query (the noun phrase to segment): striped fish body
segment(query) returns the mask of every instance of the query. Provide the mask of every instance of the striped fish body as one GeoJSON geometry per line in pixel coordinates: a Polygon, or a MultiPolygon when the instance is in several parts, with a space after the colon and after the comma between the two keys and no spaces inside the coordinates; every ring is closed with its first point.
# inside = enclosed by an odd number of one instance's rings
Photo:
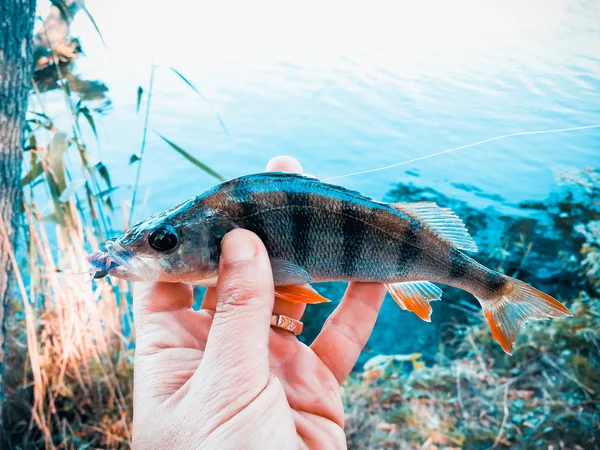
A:
{"type": "Polygon", "coordinates": [[[344,280],[392,283],[400,281],[429,280],[448,283],[450,274],[466,274],[470,259],[433,233],[419,221],[389,204],[378,202],[341,187],[325,184],[315,179],[289,174],[257,174],[236,179],[220,185],[218,189],[200,198],[196,207],[222,210],[233,221],[233,226],[248,229],[260,237],[272,259],[289,261],[309,272],[312,282],[344,280]]]}
{"type": "Polygon", "coordinates": [[[422,319],[429,321],[431,313],[430,301],[441,299],[441,290],[430,281],[450,285],[470,292],[480,301],[494,336],[506,352],[511,352],[520,327],[527,321],[570,315],[569,311],[555,299],[519,281],[488,269],[467,256],[461,250],[476,251],[477,247],[459,218],[450,211],[431,203],[403,203],[389,204],[375,201],[353,191],[299,175],[282,173],[260,173],[227,181],[176,207],[151,217],[133,227],[116,241],[114,250],[108,254],[120,264],[108,266],[96,257],[89,257],[96,270],[123,278],[144,279],[140,274],[150,267],[155,279],[213,285],[217,280],[221,238],[234,227],[248,229],[260,237],[270,255],[277,295],[286,300],[312,303],[324,300],[307,283],[340,280],[378,282],[386,284],[388,291],[401,308],[415,312],[422,319]]]}

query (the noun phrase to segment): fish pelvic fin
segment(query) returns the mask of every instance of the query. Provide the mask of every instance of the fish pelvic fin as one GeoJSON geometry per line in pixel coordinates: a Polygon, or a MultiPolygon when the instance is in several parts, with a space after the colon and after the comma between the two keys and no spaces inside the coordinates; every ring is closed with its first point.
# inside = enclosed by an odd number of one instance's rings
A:
{"type": "Polygon", "coordinates": [[[319,303],[330,302],[330,300],[322,296],[309,284],[304,284],[300,285],[275,286],[275,297],[289,302],[296,303],[314,304],[319,303]]]}
{"type": "Polygon", "coordinates": [[[507,354],[512,354],[518,334],[525,323],[531,320],[542,320],[572,316],[571,312],[561,303],[549,295],[538,290],[519,280],[502,275],[507,281],[503,294],[499,297],[488,299],[477,298],[483,308],[484,314],[489,324],[493,337],[507,354]]]}
{"type": "Polygon", "coordinates": [[[432,308],[429,302],[434,301],[441,300],[442,290],[432,283],[428,281],[413,281],[409,282],[403,282],[385,285],[392,298],[402,309],[414,312],[418,317],[427,322],[431,321],[432,308]]]}
{"type": "Polygon", "coordinates": [[[391,204],[392,207],[418,221],[428,228],[435,235],[455,248],[471,252],[477,252],[478,250],[476,243],[470,235],[463,221],[449,208],[443,208],[432,202],[415,202],[413,203],[395,203],[391,204]]]}

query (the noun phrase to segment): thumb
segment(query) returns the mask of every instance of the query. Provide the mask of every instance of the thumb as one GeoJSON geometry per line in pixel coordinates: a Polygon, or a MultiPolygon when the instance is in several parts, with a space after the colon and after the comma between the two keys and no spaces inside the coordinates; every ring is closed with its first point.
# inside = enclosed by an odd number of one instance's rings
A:
{"type": "Polygon", "coordinates": [[[209,334],[203,361],[208,373],[216,374],[220,379],[228,379],[232,382],[247,380],[248,376],[256,375],[268,377],[268,344],[270,328],[270,322],[274,301],[274,291],[272,273],[268,255],[262,241],[254,234],[244,229],[236,229],[227,234],[222,241],[219,274],[217,286],[217,303],[212,325],[209,334]]]}

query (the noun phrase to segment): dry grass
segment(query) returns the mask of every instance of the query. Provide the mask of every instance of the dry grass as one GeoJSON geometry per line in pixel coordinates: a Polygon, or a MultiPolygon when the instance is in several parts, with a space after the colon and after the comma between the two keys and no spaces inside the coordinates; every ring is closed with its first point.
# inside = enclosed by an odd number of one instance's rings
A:
{"type": "MultiPolygon", "coordinates": [[[[123,282],[113,285],[104,280],[90,284],[85,257],[88,252],[98,248],[98,242],[109,230],[100,224],[112,211],[111,197],[100,194],[102,181],[110,188],[110,178],[102,165],[90,166],[79,123],[82,117],[95,130],[94,118],[89,108],[73,101],[68,86],[62,86],[72,125],[72,135],[59,133],[43,108],[43,101],[39,93],[32,95],[31,104],[39,104],[28,119],[28,166],[23,182],[25,189],[24,214],[20,252],[10,254],[15,268],[19,301],[14,302],[8,345],[7,404],[4,420],[13,448],[41,448],[128,447],[131,439],[131,411],[133,340],[128,286],[123,282]],[[82,178],[83,182],[77,189],[71,179],[73,173],[82,178]],[[49,210],[51,214],[43,217],[39,210],[49,210]]],[[[6,231],[0,222],[0,234],[6,231]]]]}
{"type": "MultiPolygon", "coordinates": [[[[85,230],[80,221],[66,224],[66,229],[56,226],[57,243],[53,246],[48,239],[46,227],[37,210],[26,205],[29,244],[28,255],[27,287],[17,264],[17,279],[20,289],[22,304],[15,316],[17,320],[11,334],[9,369],[21,368],[22,374],[12,373],[13,380],[20,375],[22,386],[9,392],[12,401],[31,401],[30,415],[12,417],[10,409],[6,420],[13,425],[14,447],[38,447],[53,448],[77,448],[77,443],[90,442],[105,446],[130,442],[132,347],[130,341],[133,337],[123,335],[122,326],[129,321],[130,315],[124,283],[115,289],[107,282],[99,282],[96,290],[79,272],[86,272],[84,236],[96,246],[90,229],[85,230]],[[19,361],[17,354],[26,339],[28,359],[19,361]]],[[[77,218],[78,214],[71,201],[71,217],[77,218]]]]}

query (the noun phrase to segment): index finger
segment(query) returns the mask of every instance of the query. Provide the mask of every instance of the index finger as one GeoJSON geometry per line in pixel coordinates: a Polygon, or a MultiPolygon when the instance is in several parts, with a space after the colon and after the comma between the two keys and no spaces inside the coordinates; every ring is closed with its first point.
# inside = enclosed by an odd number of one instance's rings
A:
{"type": "MultiPolygon", "coordinates": [[[[277,156],[269,161],[265,169],[266,172],[272,171],[276,171],[296,173],[302,173],[303,169],[300,163],[295,158],[288,156],[277,156]]],[[[306,305],[299,303],[292,303],[276,298],[273,311],[274,314],[280,314],[291,317],[295,319],[300,319],[304,313],[306,305]]]]}
{"type": "Polygon", "coordinates": [[[326,321],[320,333],[310,347],[332,372],[340,384],[348,377],[367,341],[372,331],[384,298],[386,290],[382,284],[372,283],[350,282],[341,302],[326,321]]]}

